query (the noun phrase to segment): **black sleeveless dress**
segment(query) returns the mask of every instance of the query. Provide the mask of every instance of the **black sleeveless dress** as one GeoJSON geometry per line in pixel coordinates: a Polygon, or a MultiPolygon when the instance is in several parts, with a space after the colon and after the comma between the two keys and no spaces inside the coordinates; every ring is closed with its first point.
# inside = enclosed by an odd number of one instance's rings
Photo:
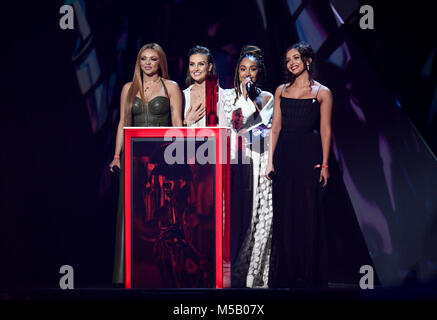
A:
{"type": "Polygon", "coordinates": [[[274,158],[274,167],[277,175],[273,182],[273,225],[271,266],[269,274],[269,288],[308,288],[323,287],[327,285],[326,269],[327,263],[326,236],[323,200],[323,186],[319,183],[320,169],[314,166],[322,163],[323,157],[321,139],[319,132],[320,122],[320,104],[316,98],[300,99],[281,97],[280,103],[282,119],[282,126],[275,151],[274,158]]]}
{"type": "MultiPolygon", "coordinates": [[[[170,101],[168,97],[168,92],[163,80],[161,80],[166,96],[158,96],[152,99],[148,102],[144,104],[140,98],[135,97],[131,110],[132,116],[132,125],[135,127],[148,127],[171,126],[170,101]]],[[[114,284],[124,284],[124,157],[122,154],[121,160],[120,183],[118,206],[116,229],[115,252],[114,260],[113,281],[114,284]]]]}

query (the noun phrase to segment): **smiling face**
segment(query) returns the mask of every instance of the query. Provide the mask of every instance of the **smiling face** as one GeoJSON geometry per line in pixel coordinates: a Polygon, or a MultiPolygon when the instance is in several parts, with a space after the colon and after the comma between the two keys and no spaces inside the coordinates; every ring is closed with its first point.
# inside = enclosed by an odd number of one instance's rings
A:
{"type": "Polygon", "coordinates": [[[198,53],[200,54],[194,54],[189,57],[189,73],[193,80],[197,83],[202,83],[205,79],[207,75],[211,72],[212,68],[212,64],[208,63],[206,54],[202,54],[198,53]]]}
{"type": "MultiPolygon", "coordinates": [[[[292,48],[294,49],[289,50],[286,55],[286,66],[288,71],[297,76],[298,75],[304,71],[305,71],[307,67],[303,61],[300,52],[296,49],[292,48]]],[[[311,63],[311,57],[310,59],[309,63],[310,61],[311,63]]]]}
{"type": "Polygon", "coordinates": [[[146,49],[141,53],[140,58],[140,65],[141,69],[146,75],[151,76],[157,73],[158,73],[160,66],[160,62],[158,53],[155,50],[151,49],[146,49]]]}
{"type": "Polygon", "coordinates": [[[241,60],[239,67],[239,78],[240,82],[241,82],[249,76],[252,81],[252,82],[256,83],[259,71],[258,65],[256,59],[253,57],[246,57],[241,60]]]}

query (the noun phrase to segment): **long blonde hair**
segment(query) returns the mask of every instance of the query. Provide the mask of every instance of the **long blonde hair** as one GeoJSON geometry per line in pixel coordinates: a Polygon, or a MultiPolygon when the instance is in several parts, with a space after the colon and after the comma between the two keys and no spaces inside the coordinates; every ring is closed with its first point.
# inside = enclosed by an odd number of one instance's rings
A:
{"type": "Polygon", "coordinates": [[[135,69],[133,78],[132,83],[128,91],[125,104],[125,126],[130,126],[132,120],[131,115],[131,111],[132,105],[137,94],[139,92],[142,100],[144,104],[145,102],[144,90],[143,86],[142,73],[140,65],[141,56],[144,51],[148,49],[156,50],[159,58],[159,74],[162,78],[166,79],[170,79],[168,73],[168,68],[166,55],[161,46],[155,43],[148,43],[143,46],[138,53],[136,61],[135,69]]]}

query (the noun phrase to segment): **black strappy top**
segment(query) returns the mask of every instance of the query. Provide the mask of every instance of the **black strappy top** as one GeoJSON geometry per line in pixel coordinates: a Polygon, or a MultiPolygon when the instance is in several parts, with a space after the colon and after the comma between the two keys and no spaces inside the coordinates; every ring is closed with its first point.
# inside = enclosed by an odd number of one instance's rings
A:
{"type": "Polygon", "coordinates": [[[320,87],[320,85],[316,95],[314,98],[290,98],[282,96],[282,91],[280,97],[281,115],[282,123],[281,134],[292,133],[312,133],[318,132],[320,125],[320,104],[317,98],[320,87]]]}

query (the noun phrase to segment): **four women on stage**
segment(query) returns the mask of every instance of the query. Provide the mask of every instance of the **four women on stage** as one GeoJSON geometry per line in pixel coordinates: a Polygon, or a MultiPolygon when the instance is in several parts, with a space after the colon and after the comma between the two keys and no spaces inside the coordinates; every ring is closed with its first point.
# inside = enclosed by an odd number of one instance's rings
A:
{"type": "MultiPolygon", "coordinates": [[[[278,87],[275,96],[259,88],[266,73],[261,49],[255,46],[245,46],[241,51],[235,72],[234,89],[219,89],[217,109],[218,125],[231,128],[231,175],[231,229],[232,287],[313,287],[326,285],[326,275],[325,218],[323,212],[323,190],[329,178],[328,160],[331,141],[331,121],[332,97],[329,89],[313,79],[314,52],[307,43],[299,43],[286,50],[284,62],[286,83],[278,87]]],[[[120,159],[123,141],[123,126],[179,126],[202,127],[206,125],[205,86],[207,75],[216,74],[214,61],[211,53],[206,47],[196,46],[188,52],[187,88],[181,93],[177,84],[169,79],[165,54],[158,44],[149,44],[143,47],[138,54],[133,81],[123,87],[120,106],[120,122],[118,127],[114,159],[110,164],[111,172],[115,166],[122,169],[120,159]]],[[[117,232],[114,283],[123,283],[123,183],[121,178],[117,232]]]]}

